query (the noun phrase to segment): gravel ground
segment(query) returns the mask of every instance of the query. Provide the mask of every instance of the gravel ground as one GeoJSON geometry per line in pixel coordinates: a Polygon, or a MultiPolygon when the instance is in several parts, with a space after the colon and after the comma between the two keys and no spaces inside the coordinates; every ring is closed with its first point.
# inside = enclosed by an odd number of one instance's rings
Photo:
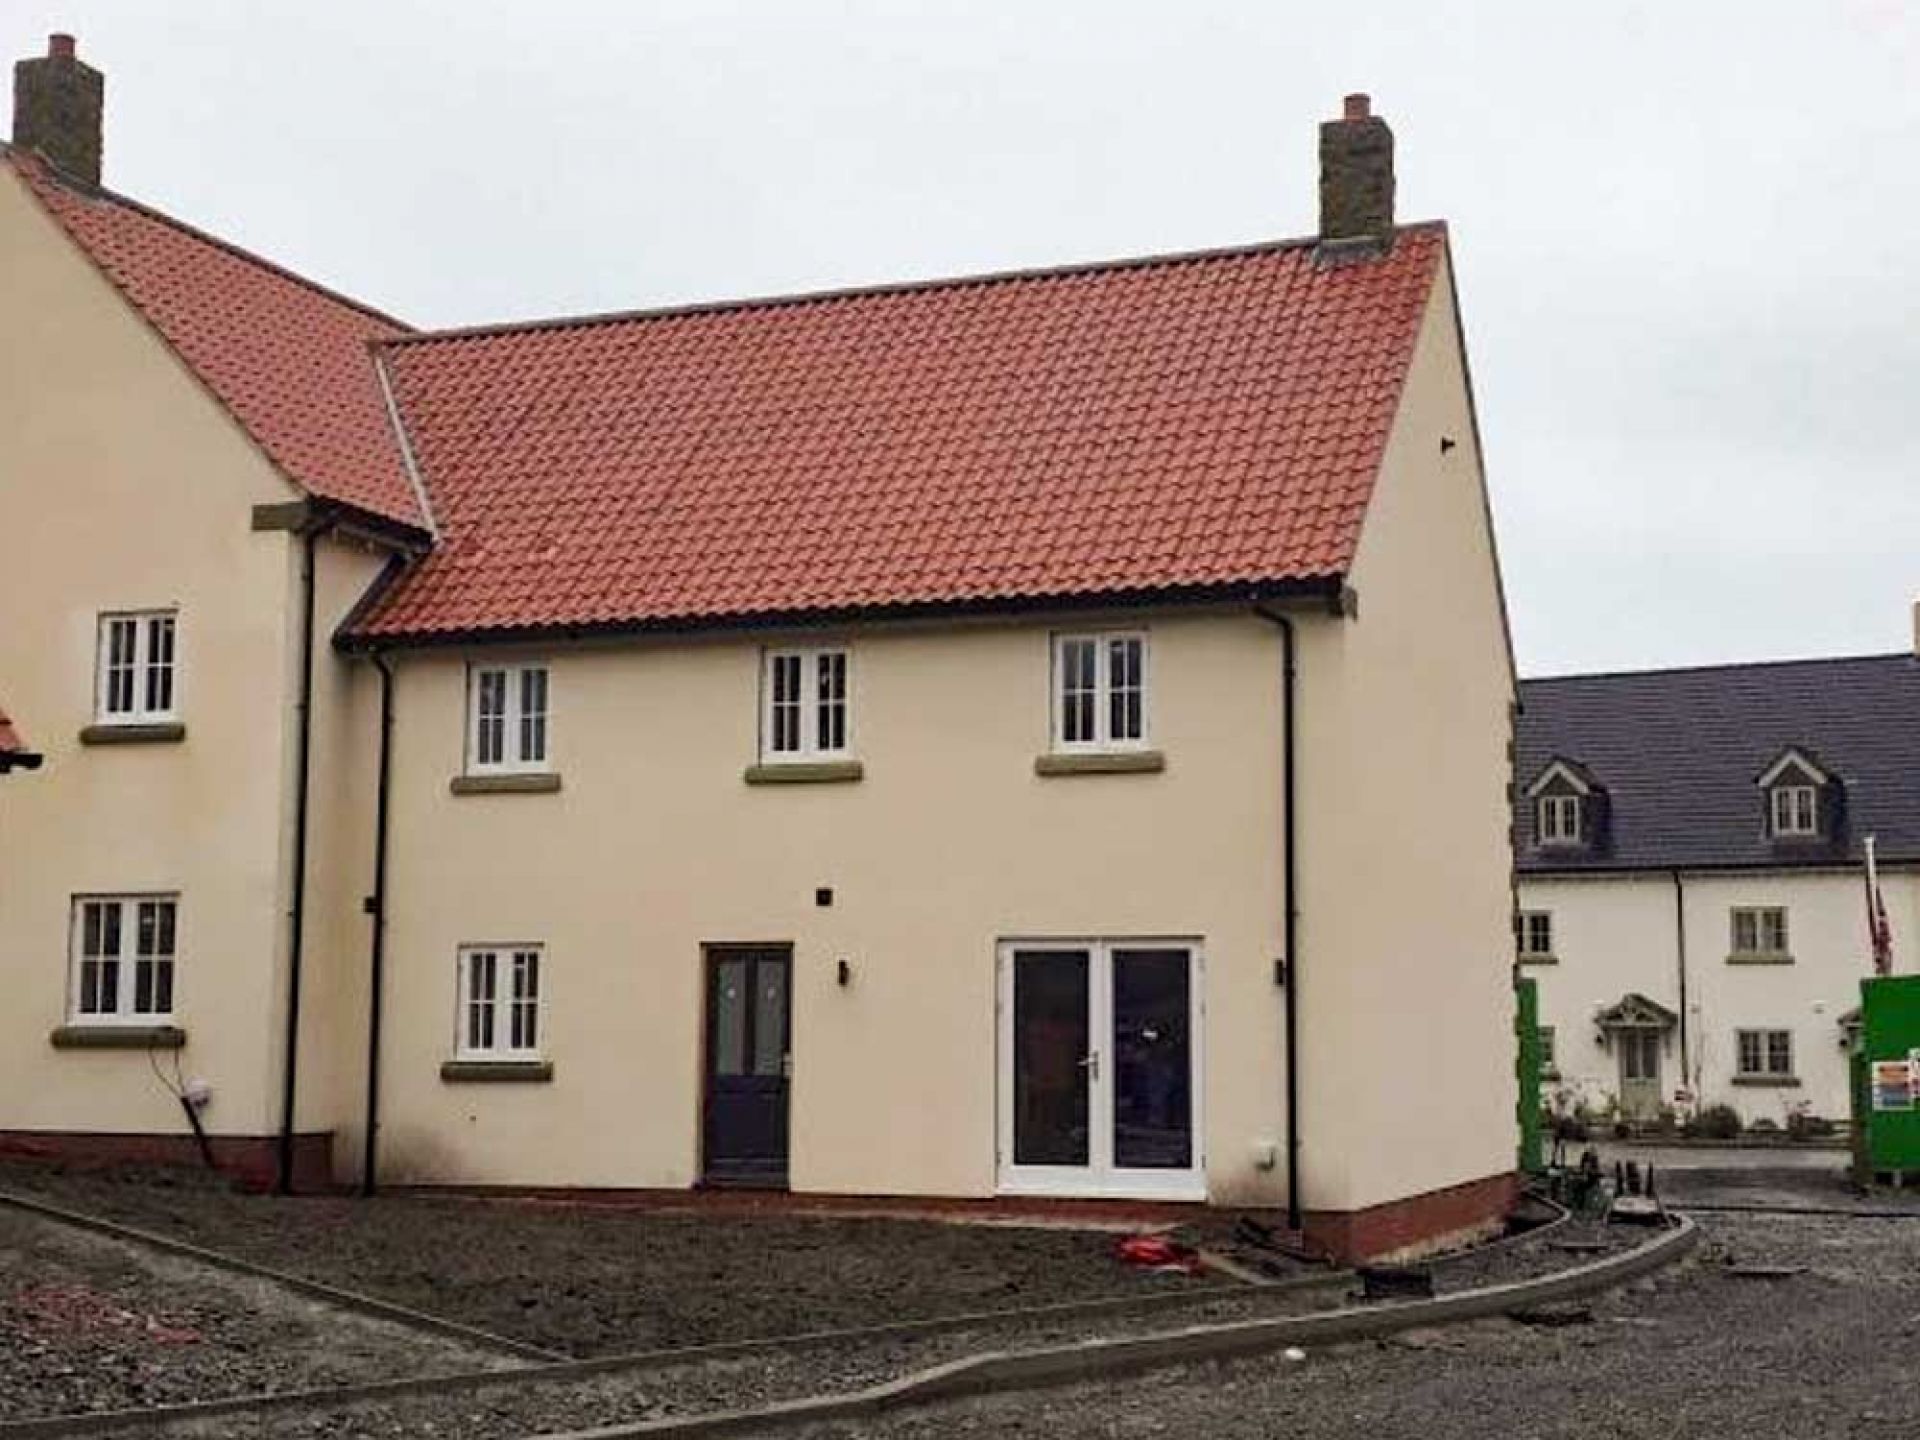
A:
{"type": "Polygon", "coordinates": [[[177,1402],[295,1386],[358,1383],[395,1376],[481,1369],[501,1362],[463,1345],[332,1309],[264,1282],[236,1277],[0,1208],[0,1420],[177,1402]]]}
{"type": "Polygon", "coordinates": [[[1113,1236],[1066,1230],[769,1214],[669,1214],[641,1210],[409,1197],[288,1199],[237,1193],[194,1172],[69,1172],[24,1165],[0,1165],[1,1187],[399,1303],[560,1352],[587,1356],[797,1333],[1060,1302],[1149,1294],[1202,1282],[1142,1272],[1112,1259],[1113,1236]]]}
{"type": "MultiPolygon", "coordinates": [[[[783,1399],[857,1389],[970,1354],[1157,1333],[1199,1324],[1306,1313],[1354,1302],[1349,1281],[1327,1285],[1247,1288],[1219,1298],[1119,1315],[983,1324],[930,1336],[838,1342],[829,1349],[662,1366],[585,1379],[471,1389],[458,1396],[412,1396],[340,1406],[327,1412],[273,1415],[272,1434],[286,1437],[407,1436],[436,1431],[481,1440],[508,1440],[533,1433],[755,1405],[783,1399]]],[[[1550,1248],[1568,1233],[1560,1229],[1484,1254],[1460,1257],[1438,1268],[1442,1292],[1566,1267],[1592,1258],[1550,1248]]],[[[237,1440],[258,1433],[258,1417],[235,1416],[172,1426],[165,1435],[203,1440],[237,1440]]],[[[1642,1243],[1648,1233],[1616,1227],[1603,1239],[1614,1249],[1642,1243]]]]}
{"type": "Polygon", "coordinates": [[[1722,1169],[1671,1170],[1657,1175],[1657,1187],[1666,1203],[1683,1210],[1688,1204],[1737,1205],[1792,1205],[1855,1211],[1899,1210],[1920,1213],[1920,1189],[1876,1187],[1862,1195],[1853,1188],[1844,1164],[1813,1169],[1750,1167],[1722,1169]]]}
{"type": "Polygon", "coordinates": [[[1787,1440],[1920,1435],[1920,1225],[1811,1217],[1714,1216],[1695,1258],[1591,1302],[1592,1323],[1552,1329],[1492,1320],[1318,1350],[1295,1364],[1278,1357],[1163,1371],[1133,1379],[1032,1394],[999,1396],[897,1414],[872,1423],[826,1425],[789,1433],[807,1440],[916,1440],[936,1436],[1018,1434],[1029,1439],[1179,1435],[1226,1437],[1312,1436],[1316,1440],[1483,1440],[1490,1434],[1534,1440],[1722,1440],[1733,1433],[1787,1440]],[[1777,1280],[1735,1278],[1728,1265],[1808,1265],[1801,1275],[1777,1280]]]}

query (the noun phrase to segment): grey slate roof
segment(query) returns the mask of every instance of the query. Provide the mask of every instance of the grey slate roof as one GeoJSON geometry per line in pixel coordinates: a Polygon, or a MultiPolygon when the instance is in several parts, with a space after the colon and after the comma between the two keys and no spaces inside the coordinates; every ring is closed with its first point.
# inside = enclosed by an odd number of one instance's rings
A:
{"type": "Polygon", "coordinates": [[[1632,869],[1719,868],[1858,863],[1862,838],[1873,832],[1883,861],[1920,861],[1920,659],[1896,655],[1545,678],[1521,682],[1514,769],[1516,866],[1523,875],[1632,869]],[[1758,776],[1790,746],[1809,752],[1841,782],[1837,822],[1830,837],[1813,841],[1774,840],[1767,835],[1758,776]],[[1526,788],[1556,756],[1578,762],[1605,788],[1600,833],[1592,846],[1571,853],[1538,848],[1526,788]]]}

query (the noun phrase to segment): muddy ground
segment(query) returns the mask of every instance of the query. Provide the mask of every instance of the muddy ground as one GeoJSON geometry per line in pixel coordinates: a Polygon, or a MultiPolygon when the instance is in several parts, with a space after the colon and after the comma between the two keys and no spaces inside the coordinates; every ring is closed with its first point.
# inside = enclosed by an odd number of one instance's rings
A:
{"type": "Polygon", "coordinates": [[[190,1172],[63,1172],[31,1165],[0,1165],[0,1187],[375,1296],[563,1353],[587,1356],[815,1331],[1067,1301],[1152,1294],[1170,1288],[1221,1282],[1144,1273],[1112,1259],[1112,1235],[1060,1230],[770,1214],[665,1214],[641,1210],[406,1197],[292,1199],[243,1194],[190,1172]]]}
{"type": "MultiPolygon", "coordinates": [[[[1352,1276],[1332,1274],[1309,1286],[1208,1287],[1172,1292],[1189,1298],[1176,1306],[982,1321],[931,1333],[840,1338],[829,1346],[683,1360],[586,1376],[464,1387],[457,1393],[373,1397],[269,1415],[239,1414],[178,1423],[163,1433],[171,1440],[251,1440],[265,1423],[276,1437],[299,1440],[346,1436],[369,1440],[453,1432],[468,1440],[515,1440],[537,1433],[734,1408],[861,1388],[977,1353],[1071,1344],[1091,1339],[1162,1333],[1192,1325],[1301,1314],[1354,1303],[1352,1276]]],[[[1436,1272],[1442,1293],[1579,1262],[1552,1248],[1557,1232],[1447,1261],[1436,1272]]],[[[1639,1244],[1648,1237],[1642,1230],[1604,1236],[1609,1247],[1639,1244]]]]}
{"type": "Polygon", "coordinates": [[[400,1374],[437,1374],[490,1368],[500,1359],[461,1344],[311,1303],[272,1284],[233,1276],[0,1208],[0,1422],[60,1413],[138,1407],[296,1387],[367,1382],[400,1374]]]}

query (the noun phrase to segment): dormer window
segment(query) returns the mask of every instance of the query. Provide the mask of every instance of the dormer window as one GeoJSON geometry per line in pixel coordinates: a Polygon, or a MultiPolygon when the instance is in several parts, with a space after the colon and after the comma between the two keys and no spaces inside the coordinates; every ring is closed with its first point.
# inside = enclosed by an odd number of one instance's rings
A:
{"type": "Polygon", "coordinates": [[[1771,792],[1770,806],[1772,821],[1772,832],[1775,837],[1814,837],[1819,833],[1817,791],[1813,785],[1778,785],[1771,792]]]}
{"type": "Polygon", "coordinates": [[[1820,839],[1837,826],[1836,812],[1841,794],[1837,780],[1807,751],[1797,746],[1788,748],[1756,779],[1763,796],[1766,833],[1770,839],[1796,841],[1820,839]]]}
{"type": "Polygon", "coordinates": [[[1538,800],[1537,823],[1539,842],[1544,845],[1561,845],[1578,844],[1583,836],[1582,796],[1561,794],[1543,796],[1538,800]]]}
{"type": "Polygon", "coordinates": [[[1594,848],[1604,827],[1604,793],[1586,768],[1566,758],[1553,758],[1526,789],[1525,795],[1533,807],[1533,840],[1536,847],[1560,850],[1594,848]]]}

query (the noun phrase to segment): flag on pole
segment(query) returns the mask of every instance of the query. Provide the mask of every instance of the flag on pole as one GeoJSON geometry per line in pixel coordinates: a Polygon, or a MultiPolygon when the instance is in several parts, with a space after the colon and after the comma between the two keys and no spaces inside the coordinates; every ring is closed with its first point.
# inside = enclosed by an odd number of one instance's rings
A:
{"type": "Polygon", "coordinates": [[[1892,933],[1878,879],[1874,836],[1868,835],[1865,839],[1866,874],[1865,879],[1868,930],[1875,976],[1885,976],[1892,973],[1892,933]]]}

